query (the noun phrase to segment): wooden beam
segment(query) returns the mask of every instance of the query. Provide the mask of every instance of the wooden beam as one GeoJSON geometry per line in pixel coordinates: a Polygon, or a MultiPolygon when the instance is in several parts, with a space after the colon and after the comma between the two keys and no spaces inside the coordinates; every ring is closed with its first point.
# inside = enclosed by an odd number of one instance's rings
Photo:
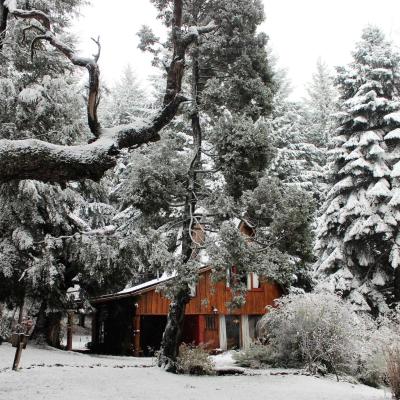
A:
{"type": "Polygon", "coordinates": [[[140,316],[136,316],[134,317],[133,326],[134,331],[133,335],[134,355],[135,357],[139,357],[142,355],[141,342],[141,321],[140,316]]]}

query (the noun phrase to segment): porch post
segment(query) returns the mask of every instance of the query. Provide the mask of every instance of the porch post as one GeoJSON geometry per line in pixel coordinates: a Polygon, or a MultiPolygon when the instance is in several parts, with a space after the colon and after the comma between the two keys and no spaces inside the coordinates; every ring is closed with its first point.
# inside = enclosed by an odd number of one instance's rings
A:
{"type": "Polygon", "coordinates": [[[134,316],[133,327],[133,332],[134,338],[133,336],[134,352],[134,356],[137,357],[141,356],[142,351],[141,347],[141,343],[140,339],[141,335],[141,323],[140,316],[134,316]]]}
{"type": "Polygon", "coordinates": [[[243,349],[247,349],[250,347],[251,341],[249,330],[249,324],[248,315],[241,315],[241,334],[242,342],[241,344],[243,349]]]}
{"type": "Polygon", "coordinates": [[[69,310],[67,312],[67,351],[72,351],[72,338],[73,334],[72,330],[73,326],[73,315],[74,315],[73,311],[69,310]]]}
{"type": "Polygon", "coordinates": [[[203,315],[199,315],[199,319],[198,328],[199,329],[198,334],[199,344],[204,344],[205,342],[205,316],[203,315]]]}
{"type": "Polygon", "coordinates": [[[227,350],[227,341],[226,328],[226,324],[225,315],[219,315],[219,347],[223,350],[227,350]]]}

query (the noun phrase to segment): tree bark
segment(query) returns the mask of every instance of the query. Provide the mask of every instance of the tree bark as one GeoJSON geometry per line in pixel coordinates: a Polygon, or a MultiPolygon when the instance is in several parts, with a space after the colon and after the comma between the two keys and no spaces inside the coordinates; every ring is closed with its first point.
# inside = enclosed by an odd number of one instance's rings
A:
{"type": "Polygon", "coordinates": [[[400,303],[400,268],[398,267],[397,267],[394,272],[394,298],[397,303],[400,303]]]}
{"type": "Polygon", "coordinates": [[[61,330],[61,325],[62,313],[60,312],[50,313],[46,314],[47,304],[46,302],[42,302],[37,315],[36,322],[34,329],[31,336],[31,339],[37,342],[41,343],[45,343],[53,347],[61,348],[60,336],[61,330]]]}
{"type": "MultiPolygon", "coordinates": [[[[196,50],[194,49],[192,59],[192,97],[194,100],[194,106],[191,117],[194,155],[188,171],[188,176],[187,191],[185,200],[182,233],[182,255],[185,263],[189,262],[194,254],[195,247],[201,243],[195,243],[194,232],[197,226],[197,222],[194,216],[197,202],[197,192],[198,171],[201,167],[201,157],[202,135],[198,106],[199,99],[197,91],[199,80],[199,64],[196,50]]],[[[161,355],[159,364],[165,366],[168,372],[177,372],[176,367],[176,361],[179,351],[183,330],[186,305],[190,302],[190,288],[188,283],[183,283],[175,295],[169,307],[167,323],[163,336],[161,350],[161,355]]]]}
{"type": "Polygon", "coordinates": [[[179,351],[179,347],[182,337],[185,313],[186,306],[190,299],[190,288],[187,286],[181,288],[170,303],[166,327],[163,336],[161,350],[161,356],[159,360],[159,366],[164,366],[168,372],[176,372],[176,362],[179,351]]]}

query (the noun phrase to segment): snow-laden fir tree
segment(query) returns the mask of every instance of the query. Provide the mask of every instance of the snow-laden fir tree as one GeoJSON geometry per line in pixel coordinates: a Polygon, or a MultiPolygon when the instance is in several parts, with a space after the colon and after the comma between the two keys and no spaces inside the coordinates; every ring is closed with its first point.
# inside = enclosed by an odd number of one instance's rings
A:
{"type": "Polygon", "coordinates": [[[120,78],[112,88],[108,96],[105,96],[102,100],[101,106],[99,111],[104,121],[104,126],[116,126],[134,122],[138,119],[144,117],[149,110],[149,105],[144,92],[136,78],[132,67],[128,64],[125,68],[120,78]]]}
{"type": "Polygon", "coordinates": [[[396,208],[396,163],[398,159],[397,134],[400,121],[398,112],[400,108],[399,97],[399,56],[380,30],[370,26],[363,31],[361,40],[353,53],[353,61],[346,67],[338,69],[337,83],[340,93],[340,109],[339,120],[340,126],[337,130],[334,149],[335,161],[332,167],[332,186],[328,194],[319,223],[317,250],[320,256],[316,271],[320,288],[340,293],[343,297],[348,298],[361,310],[370,311],[375,314],[385,312],[388,304],[393,303],[394,287],[400,283],[395,278],[398,260],[396,242],[396,234],[399,220],[396,208]]]}
{"type": "MultiPolygon", "coordinates": [[[[63,186],[30,180],[4,182],[0,187],[0,301],[5,301],[10,308],[21,307],[24,302],[32,317],[38,317],[34,336],[45,335],[50,344],[59,345],[59,324],[63,311],[70,306],[67,291],[69,287],[79,284],[84,291],[95,294],[107,284],[111,285],[122,278],[115,268],[118,248],[109,244],[103,228],[111,225],[115,211],[108,203],[107,192],[102,185],[89,182],[69,183],[63,186]]],[[[68,61],[57,52],[37,42],[30,60],[29,54],[30,44],[36,34],[35,29],[28,29],[29,21],[10,18],[4,44],[1,50],[2,67],[0,73],[0,137],[4,139],[36,138],[59,144],[73,144],[79,141],[87,141],[90,135],[83,122],[84,108],[83,95],[68,61]]],[[[52,16],[55,31],[64,34],[65,40],[72,43],[65,30],[81,1],[72,0],[54,3],[49,1],[31,1],[29,7],[38,7],[52,16]]]]}
{"type": "Polygon", "coordinates": [[[337,98],[338,94],[334,85],[334,80],[327,64],[319,58],[316,65],[316,70],[313,74],[310,83],[306,86],[307,94],[305,101],[309,120],[308,123],[309,127],[307,135],[312,143],[318,147],[326,149],[331,135],[334,124],[333,114],[335,113],[337,98]]]}
{"type": "MultiPolygon", "coordinates": [[[[320,124],[312,111],[301,101],[294,101],[289,98],[290,90],[289,82],[284,71],[279,73],[279,88],[274,98],[272,115],[269,119],[273,133],[272,138],[273,144],[277,149],[277,154],[270,167],[269,172],[285,183],[297,186],[311,193],[319,205],[322,201],[323,195],[326,189],[325,174],[324,170],[326,163],[326,144],[322,138],[327,134],[325,130],[320,129],[320,124]]],[[[324,115],[324,120],[328,120],[328,116],[324,115]]]]}

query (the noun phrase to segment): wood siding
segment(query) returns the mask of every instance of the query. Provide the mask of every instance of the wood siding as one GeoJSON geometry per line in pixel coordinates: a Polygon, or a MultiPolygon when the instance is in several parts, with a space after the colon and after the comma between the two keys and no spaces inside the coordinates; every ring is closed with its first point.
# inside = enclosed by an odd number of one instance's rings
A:
{"type": "MultiPolygon", "coordinates": [[[[196,296],[192,298],[186,309],[185,315],[205,315],[213,313],[213,309],[217,310],[218,314],[231,314],[226,305],[232,298],[230,289],[226,287],[225,282],[219,282],[214,285],[211,281],[211,271],[208,270],[200,275],[198,284],[196,286],[196,296]]],[[[265,307],[274,305],[274,300],[282,296],[282,291],[276,283],[261,282],[260,288],[251,290],[247,292],[246,303],[243,307],[232,312],[234,314],[260,315],[265,313],[265,307]]],[[[140,294],[135,300],[137,304],[136,315],[167,315],[169,305],[169,301],[153,288],[140,294]]]]}

